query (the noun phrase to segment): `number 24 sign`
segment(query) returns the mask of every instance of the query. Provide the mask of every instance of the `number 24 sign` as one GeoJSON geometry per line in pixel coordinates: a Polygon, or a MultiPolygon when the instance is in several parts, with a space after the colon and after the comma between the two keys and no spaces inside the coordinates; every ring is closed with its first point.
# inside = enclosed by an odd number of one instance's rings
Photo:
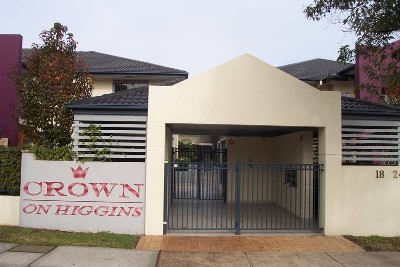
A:
{"type": "MultiPolygon", "coordinates": [[[[375,178],[380,179],[384,178],[385,176],[385,171],[383,170],[376,170],[376,174],[375,178]]],[[[399,178],[400,178],[400,172],[396,171],[398,170],[393,170],[392,174],[392,178],[396,179],[399,178]]]]}

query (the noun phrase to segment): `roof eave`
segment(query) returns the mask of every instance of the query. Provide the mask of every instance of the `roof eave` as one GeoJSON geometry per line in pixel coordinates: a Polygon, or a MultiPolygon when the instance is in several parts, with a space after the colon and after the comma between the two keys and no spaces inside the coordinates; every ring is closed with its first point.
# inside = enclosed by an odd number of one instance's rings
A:
{"type": "Polygon", "coordinates": [[[72,110],[122,110],[129,111],[127,110],[136,111],[147,111],[148,109],[147,105],[123,105],[107,104],[103,105],[95,104],[68,104],[64,106],[67,107],[65,108],[72,110]]]}
{"type": "Polygon", "coordinates": [[[319,82],[320,80],[319,79],[315,79],[303,78],[298,78],[294,76],[292,76],[304,82],[319,82]]]}
{"type": "Polygon", "coordinates": [[[354,80],[354,76],[350,75],[345,75],[347,76],[331,76],[327,77],[322,80],[325,84],[326,83],[330,81],[352,81],[354,80]]]}
{"type": "Polygon", "coordinates": [[[351,70],[355,68],[355,64],[352,64],[352,65],[338,72],[337,75],[341,75],[349,71],[350,70],[351,70]]]}
{"type": "Polygon", "coordinates": [[[188,78],[188,72],[184,72],[180,73],[179,72],[171,73],[157,72],[159,73],[138,72],[119,72],[101,71],[90,71],[90,70],[88,71],[92,74],[103,75],[132,75],[151,76],[176,76],[188,78]]]}

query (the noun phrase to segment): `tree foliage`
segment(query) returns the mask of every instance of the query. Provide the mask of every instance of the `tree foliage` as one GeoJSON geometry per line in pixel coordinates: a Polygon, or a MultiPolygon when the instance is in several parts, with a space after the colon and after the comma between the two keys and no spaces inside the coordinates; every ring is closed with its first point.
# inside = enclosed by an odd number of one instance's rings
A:
{"type": "Polygon", "coordinates": [[[94,124],[91,124],[83,131],[82,135],[88,138],[80,142],[84,147],[88,149],[89,153],[94,156],[91,158],[81,158],[80,161],[105,161],[109,160],[109,157],[112,153],[110,148],[113,144],[113,141],[108,141],[103,138],[103,134],[101,130],[101,127],[94,124]]]}
{"type": "Polygon", "coordinates": [[[19,148],[13,147],[0,146],[0,195],[5,194],[18,195],[19,193],[20,182],[21,170],[21,152],[19,148]]]}
{"type": "Polygon", "coordinates": [[[13,76],[19,97],[20,103],[17,114],[20,119],[20,128],[25,135],[32,139],[34,144],[41,145],[52,148],[61,147],[71,143],[73,116],[71,112],[65,108],[65,104],[74,100],[78,100],[90,96],[93,87],[91,77],[88,71],[88,67],[81,58],[77,57],[76,51],[77,42],[73,39],[73,34],[68,32],[68,28],[59,23],[55,23],[53,27],[49,30],[45,30],[39,35],[44,44],[33,44],[31,51],[26,59],[27,69],[19,73],[14,73],[13,76]]]}
{"type": "Polygon", "coordinates": [[[382,86],[381,82],[382,76],[388,77],[385,93],[389,97],[385,100],[391,104],[400,104],[400,80],[399,76],[400,46],[391,44],[400,37],[400,0],[314,0],[313,3],[305,8],[304,12],[307,18],[316,21],[326,18],[332,23],[337,23],[342,25],[344,31],[351,32],[355,34],[356,39],[354,47],[349,45],[343,45],[339,50],[338,62],[350,62],[355,60],[355,55],[368,59],[368,63],[364,65],[364,70],[369,77],[370,83],[361,85],[361,89],[366,89],[376,93],[380,92],[382,86]]]}

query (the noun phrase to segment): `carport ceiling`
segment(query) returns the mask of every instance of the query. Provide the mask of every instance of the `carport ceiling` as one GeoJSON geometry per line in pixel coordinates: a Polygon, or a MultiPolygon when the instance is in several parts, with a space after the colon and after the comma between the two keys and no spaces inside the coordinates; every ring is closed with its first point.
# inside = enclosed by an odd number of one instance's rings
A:
{"type": "Polygon", "coordinates": [[[272,137],[296,132],[301,131],[314,131],[318,129],[314,127],[299,127],[277,126],[260,126],[238,125],[224,125],[202,124],[167,124],[167,125],[173,134],[198,135],[238,136],[263,136],[272,137]]]}

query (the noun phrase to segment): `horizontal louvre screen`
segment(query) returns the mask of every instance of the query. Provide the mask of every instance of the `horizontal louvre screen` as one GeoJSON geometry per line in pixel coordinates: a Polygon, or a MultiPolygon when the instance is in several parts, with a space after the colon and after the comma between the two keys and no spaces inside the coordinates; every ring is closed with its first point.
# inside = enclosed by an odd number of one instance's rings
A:
{"type": "Polygon", "coordinates": [[[127,116],[105,115],[75,115],[74,132],[74,151],[78,154],[78,158],[105,159],[115,161],[145,161],[146,155],[146,138],[147,116],[127,116]],[[100,131],[95,134],[89,129],[95,125],[95,129],[100,131]]]}
{"type": "Polygon", "coordinates": [[[342,162],[346,165],[399,165],[400,152],[399,147],[400,127],[400,123],[396,121],[383,121],[361,120],[344,120],[342,123],[342,162]]]}

